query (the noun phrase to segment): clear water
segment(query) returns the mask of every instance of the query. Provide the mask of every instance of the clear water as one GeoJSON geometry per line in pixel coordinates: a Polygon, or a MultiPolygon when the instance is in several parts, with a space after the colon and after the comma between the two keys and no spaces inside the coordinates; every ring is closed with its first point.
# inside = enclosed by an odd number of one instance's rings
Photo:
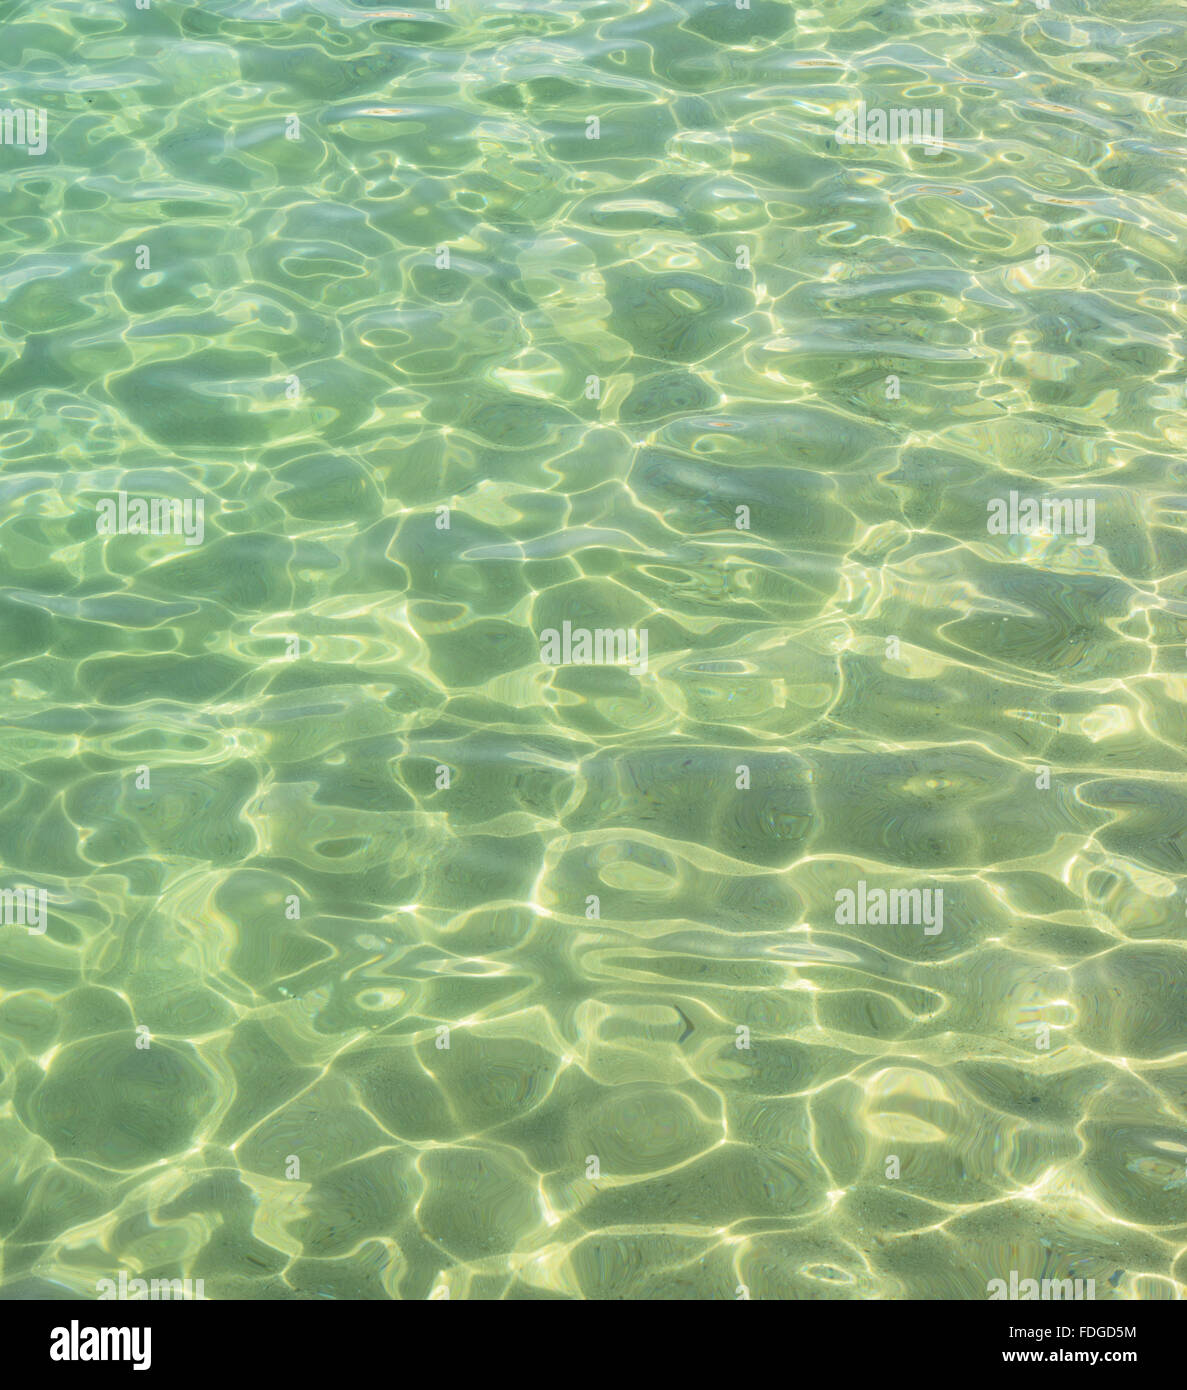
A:
{"type": "Polygon", "coordinates": [[[206,1298],[983,1298],[995,1278],[1092,1278],[1098,1299],[1178,1297],[1187,1241],[1187,962],[1184,902],[1187,591],[1184,329],[1187,61],[1182,7],[1139,0],[794,5],[783,0],[454,0],[447,11],[347,3],[55,4],[0,4],[4,101],[47,111],[46,153],[0,144],[0,805],[2,886],[47,892],[48,929],[0,926],[0,1296],[95,1298],[102,1279],[201,1278],[206,1298]],[[542,663],[541,634],[565,624],[649,634],[647,670],[542,663]],[[943,112],[942,148],[843,142],[838,113],[855,103],[943,112]],[[203,502],[205,535],[98,534],[99,504],[120,494],[203,502]],[[1008,494],[1094,501],[1094,535],[991,532],[986,515],[1008,494]],[[944,897],[942,930],[840,919],[857,885],[944,897]]]}

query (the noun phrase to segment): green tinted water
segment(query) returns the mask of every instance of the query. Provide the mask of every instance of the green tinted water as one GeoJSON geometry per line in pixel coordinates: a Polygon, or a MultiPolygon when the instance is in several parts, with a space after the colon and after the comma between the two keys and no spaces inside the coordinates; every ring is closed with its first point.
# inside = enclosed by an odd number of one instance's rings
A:
{"type": "Polygon", "coordinates": [[[4,102],[47,111],[46,153],[0,144],[0,770],[0,887],[47,893],[47,930],[31,932],[14,895],[0,927],[0,1296],[94,1298],[103,1279],[201,1278],[206,1298],[985,1298],[993,1278],[1093,1278],[1098,1299],[1178,1296],[1187,1234],[1184,700],[1187,696],[1183,321],[1187,59],[1181,8],[1128,0],[948,4],[511,3],[116,4],[0,4],[4,102]],[[542,635],[565,626],[648,634],[646,670],[541,662],[542,635]],[[97,533],[102,507],[120,494],[202,505],[203,535],[97,533]],[[988,516],[1011,496],[1094,502],[1093,536],[990,531],[988,516]],[[843,109],[940,111],[940,148],[839,141],[843,109]],[[867,895],[900,890],[910,921],[881,923],[867,895]]]}

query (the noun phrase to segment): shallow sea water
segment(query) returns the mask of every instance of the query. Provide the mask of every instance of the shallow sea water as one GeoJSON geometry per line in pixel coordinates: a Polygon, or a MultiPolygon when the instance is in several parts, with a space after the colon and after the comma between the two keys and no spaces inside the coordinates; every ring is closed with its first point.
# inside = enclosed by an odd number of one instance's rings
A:
{"type": "Polygon", "coordinates": [[[1187,791],[1187,496],[1183,286],[1187,281],[1187,45],[1182,7],[1131,0],[921,4],[454,0],[447,11],[344,3],[50,4],[0,3],[4,102],[47,109],[47,153],[0,144],[0,886],[47,891],[48,930],[0,925],[0,1297],[94,1297],[102,1278],[201,1278],[206,1298],[983,1299],[993,1278],[1093,1278],[1099,1299],[1178,1298],[1187,1274],[1187,791]],[[540,634],[563,624],[648,631],[647,671],[542,664],[540,634]],[[943,150],[838,143],[838,111],[855,102],[943,111],[943,150]],[[986,508],[1011,493],[1095,501],[1095,537],[990,534],[986,508]],[[98,505],[119,493],[204,501],[205,536],[96,534],[98,505]],[[858,886],[943,894],[943,928],[837,922],[838,893],[858,886]]]}

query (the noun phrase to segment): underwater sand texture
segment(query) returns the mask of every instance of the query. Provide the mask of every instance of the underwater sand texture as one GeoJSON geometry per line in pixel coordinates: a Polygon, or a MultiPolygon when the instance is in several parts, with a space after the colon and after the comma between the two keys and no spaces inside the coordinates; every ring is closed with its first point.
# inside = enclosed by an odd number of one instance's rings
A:
{"type": "Polygon", "coordinates": [[[994,1278],[1093,1279],[1098,1299],[1177,1299],[1187,1281],[1187,649],[1186,285],[1187,33],[1183,7],[1146,0],[794,4],[784,0],[413,0],[399,9],[341,0],[0,5],[4,103],[47,112],[46,152],[0,143],[0,888],[0,1298],[94,1298],[104,1278],[202,1279],[206,1299],[984,1299],[994,1278]],[[648,634],[647,670],[543,662],[543,633],[564,626],[648,634]],[[844,142],[838,121],[855,104],[942,112],[942,147],[844,142]],[[100,504],[120,495],[203,504],[204,535],[99,533],[100,504]],[[1011,496],[1094,504],[1093,534],[993,533],[992,504],[1011,496]],[[842,906],[860,887],[942,905],[942,927],[852,919],[842,906]],[[15,920],[23,889],[47,893],[46,930],[15,920]]]}

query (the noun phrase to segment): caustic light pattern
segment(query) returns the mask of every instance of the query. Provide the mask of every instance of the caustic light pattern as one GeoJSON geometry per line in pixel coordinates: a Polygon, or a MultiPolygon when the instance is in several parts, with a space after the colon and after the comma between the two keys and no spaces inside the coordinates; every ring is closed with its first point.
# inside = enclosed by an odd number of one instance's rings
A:
{"type": "Polygon", "coordinates": [[[5,1299],[1167,1299],[1187,1284],[1187,369],[1187,37],[1181,7],[1143,0],[819,0],[202,0],[7,0],[0,14],[0,1291],[5,1299]]]}

